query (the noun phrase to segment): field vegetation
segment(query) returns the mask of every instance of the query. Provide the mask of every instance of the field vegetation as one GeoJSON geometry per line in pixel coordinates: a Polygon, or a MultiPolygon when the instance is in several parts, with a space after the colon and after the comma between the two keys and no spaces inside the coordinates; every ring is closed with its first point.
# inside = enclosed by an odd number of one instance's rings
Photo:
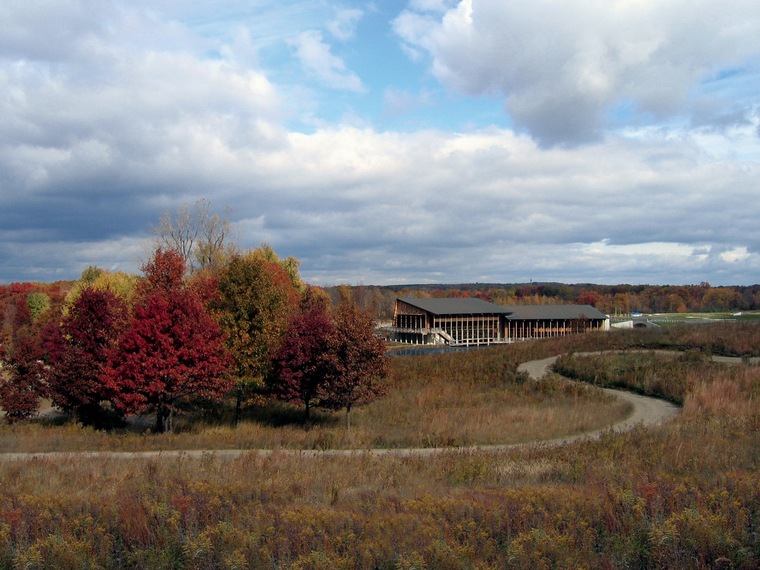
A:
{"type": "MultiPolygon", "coordinates": [[[[760,369],[748,360],[760,349],[760,326],[737,323],[577,336],[443,356],[408,357],[394,362],[407,373],[394,377],[392,393],[404,394],[401,379],[418,367],[441,390],[469,387],[467,373],[483,380],[485,397],[473,400],[472,414],[500,390],[492,379],[507,378],[504,384],[521,387],[528,401],[542,390],[514,376],[514,363],[561,353],[630,349],[644,350],[635,355],[575,356],[561,361],[564,373],[588,377],[598,384],[622,384],[684,403],[681,415],[665,424],[556,447],[531,446],[500,451],[453,451],[424,455],[365,454],[309,456],[280,452],[227,458],[220,456],[115,459],[71,456],[0,462],[0,568],[553,568],[758,568],[760,557],[760,369]],[[710,363],[704,356],[711,354],[746,356],[743,362],[730,366],[710,363]],[[681,357],[661,357],[654,349],[690,351],[681,357]]],[[[554,378],[546,384],[561,395],[569,388],[554,378]]],[[[469,414],[452,408],[445,415],[469,414]]]]}
{"type": "Polygon", "coordinates": [[[309,422],[304,421],[302,409],[295,405],[269,400],[257,406],[250,406],[236,428],[231,426],[235,403],[233,398],[202,410],[192,409],[175,419],[176,428],[170,433],[151,433],[152,418],[134,418],[131,426],[111,431],[95,430],[53,414],[36,422],[0,426],[0,452],[91,451],[139,451],[175,449],[294,449],[398,448],[487,445],[543,440],[604,427],[624,418],[629,411],[628,405],[590,386],[572,382],[553,376],[538,384],[516,371],[517,363],[504,349],[488,349],[464,353],[392,358],[387,385],[388,396],[355,411],[352,429],[347,431],[339,414],[327,411],[313,412],[309,422]]]}

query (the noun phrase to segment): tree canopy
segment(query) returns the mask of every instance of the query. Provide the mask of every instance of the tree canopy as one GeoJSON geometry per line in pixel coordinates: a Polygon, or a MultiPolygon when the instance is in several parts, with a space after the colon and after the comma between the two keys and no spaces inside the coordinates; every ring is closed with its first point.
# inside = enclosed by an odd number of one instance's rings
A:
{"type": "Polygon", "coordinates": [[[324,387],[336,371],[335,353],[336,339],[336,330],[325,303],[312,302],[312,295],[307,291],[299,312],[292,318],[285,337],[279,349],[274,356],[272,370],[268,377],[268,383],[272,393],[276,398],[305,407],[305,420],[310,421],[310,411],[313,405],[320,405],[324,387]]]}
{"type": "Polygon", "coordinates": [[[109,352],[118,341],[128,322],[129,309],[125,300],[108,290],[101,290],[88,285],[80,293],[63,318],[60,326],[50,328],[45,340],[45,345],[49,366],[46,374],[53,403],[65,411],[74,412],[83,423],[93,423],[101,416],[100,402],[109,399],[112,395],[102,379],[103,369],[108,360],[109,352]]]}
{"type": "Polygon", "coordinates": [[[273,357],[286,333],[291,316],[295,312],[300,296],[289,275],[279,263],[269,260],[253,251],[234,255],[219,274],[219,297],[215,308],[222,330],[227,336],[227,345],[235,360],[236,376],[236,421],[239,420],[242,403],[254,390],[262,388],[273,357]]]}
{"type": "Polygon", "coordinates": [[[172,430],[172,418],[182,403],[196,397],[211,399],[219,398],[229,390],[231,382],[228,373],[230,361],[218,323],[206,309],[197,294],[185,285],[178,272],[177,259],[181,259],[178,253],[159,251],[143,268],[147,285],[143,297],[134,310],[134,314],[118,343],[110,353],[103,375],[107,387],[112,391],[115,404],[125,413],[156,412],[156,431],[172,430]]]}

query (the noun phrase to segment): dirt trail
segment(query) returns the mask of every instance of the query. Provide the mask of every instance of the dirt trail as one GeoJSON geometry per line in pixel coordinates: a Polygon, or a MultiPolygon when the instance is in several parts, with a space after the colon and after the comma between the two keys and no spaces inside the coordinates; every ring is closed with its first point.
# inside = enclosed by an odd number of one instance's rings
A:
{"type": "MultiPolygon", "coordinates": [[[[604,388],[605,392],[630,403],[633,408],[633,412],[628,418],[609,427],[580,435],[553,441],[566,441],[597,436],[602,433],[610,430],[623,431],[631,429],[637,425],[655,425],[670,419],[679,413],[679,408],[675,405],[660,399],[644,396],[621,390],[604,388]]],[[[554,356],[545,359],[527,362],[520,365],[517,370],[527,372],[532,379],[538,381],[546,375],[557,360],[558,356],[554,356]]],[[[589,354],[602,354],[600,353],[577,353],[578,355],[589,354]]]]}
{"type": "MultiPolygon", "coordinates": [[[[97,451],[85,452],[0,453],[0,460],[10,461],[44,459],[95,458],[112,459],[155,458],[195,458],[212,456],[218,458],[235,458],[252,454],[267,456],[275,454],[306,457],[359,456],[366,455],[421,456],[452,452],[469,453],[480,451],[491,451],[495,452],[528,447],[551,447],[568,444],[576,441],[594,439],[611,431],[624,431],[632,429],[638,425],[656,425],[671,419],[679,413],[679,407],[663,400],[614,389],[604,389],[605,392],[630,403],[633,411],[629,417],[622,421],[604,428],[549,440],[515,444],[470,446],[466,447],[381,449],[323,450],[287,450],[283,449],[271,450],[177,450],[130,452],[97,451]]],[[[517,370],[527,372],[532,379],[538,381],[546,375],[559,356],[522,363],[517,370]]],[[[741,359],[720,359],[725,362],[736,362],[741,359]]]]}

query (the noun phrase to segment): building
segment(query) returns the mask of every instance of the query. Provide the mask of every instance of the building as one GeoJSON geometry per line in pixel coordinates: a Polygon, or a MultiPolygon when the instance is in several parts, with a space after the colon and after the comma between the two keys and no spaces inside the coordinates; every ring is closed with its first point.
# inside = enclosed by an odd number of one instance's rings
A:
{"type": "Polygon", "coordinates": [[[609,330],[609,318],[590,305],[524,305],[502,306],[474,298],[398,298],[395,305],[393,322],[389,332],[391,340],[413,344],[443,344],[455,346],[482,345],[504,343],[527,339],[552,337],[585,332],[609,330]]]}

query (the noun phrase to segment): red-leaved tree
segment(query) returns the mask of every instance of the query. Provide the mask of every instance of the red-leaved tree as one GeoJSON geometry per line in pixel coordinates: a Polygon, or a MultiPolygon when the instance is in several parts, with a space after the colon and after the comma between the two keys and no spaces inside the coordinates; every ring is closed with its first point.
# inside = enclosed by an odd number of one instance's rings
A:
{"type": "Polygon", "coordinates": [[[320,390],[320,405],[329,408],[346,410],[346,427],[349,431],[351,426],[350,412],[354,406],[367,404],[386,393],[385,379],[388,371],[388,360],[385,341],[375,335],[374,324],[372,315],[362,310],[344,292],[334,316],[335,330],[334,343],[332,349],[335,369],[320,390]]]}
{"type": "Polygon", "coordinates": [[[114,400],[119,409],[127,414],[156,412],[156,431],[172,431],[173,416],[181,404],[195,398],[214,399],[222,397],[232,386],[229,374],[230,357],[224,345],[224,338],[215,319],[210,315],[196,293],[185,285],[178,267],[184,267],[184,261],[178,252],[158,250],[152,260],[142,268],[146,276],[142,299],[135,308],[133,316],[118,345],[110,352],[108,365],[104,368],[103,379],[114,395],[114,400]]]}
{"type": "Polygon", "coordinates": [[[309,422],[311,406],[320,404],[321,390],[335,372],[336,368],[335,356],[336,334],[335,327],[324,303],[302,307],[301,311],[293,317],[281,346],[275,355],[268,383],[273,395],[278,399],[305,407],[305,420],[309,422]]]}
{"type": "Polygon", "coordinates": [[[0,345],[0,359],[3,363],[3,367],[0,371],[0,406],[5,412],[6,421],[11,422],[26,419],[36,414],[39,408],[40,398],[46,394],[46,384],[43,376],[44,368],[42,360],[43,355],[39,338],[39,328],[33,324],[25,298],[19,298],[16,303],[12,329],[0,345]]]}
{"type": "Polygon", "coordinates": [[[39,408],[41,396],[46,395],[46,386],[43,375],[44,370],[39,340],[35,330],[30,327],[25,327],[15,331],[12,349],[3,357],[4,365],[0,373],[0,406],[5,412],[6,421],[10,423],[28,418],[36,414],[39,408]]]}
{"type": "Polygon", "coordinates": [[[50,366],[47,374],[51,399],[55,405],[66,411],[75,413],[80,421],[86,424],[96,423],[101,417],[103,412],[100,403],[111,398],[112,394],[103,381],[102,372],[108,360],[109,352],[116,344],[128,321],[129,310],[125,301],[109,290],[98,290],[91,287],[85,287],[69,309],[60,326],[51,331],[45,343],[50,366]]]}

